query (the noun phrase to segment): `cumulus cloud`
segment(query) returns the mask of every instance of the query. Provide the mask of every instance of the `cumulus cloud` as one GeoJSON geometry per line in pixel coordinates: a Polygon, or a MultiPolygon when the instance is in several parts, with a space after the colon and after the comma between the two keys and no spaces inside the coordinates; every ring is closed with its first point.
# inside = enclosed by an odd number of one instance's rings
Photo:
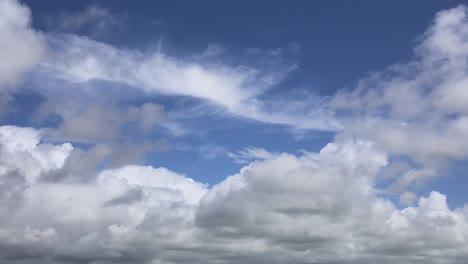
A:
{"type": "Polygon", "coordinates": [[[64,106],[58,105],[56,101],[47,101],[40,106],[36,114],[37,123],[52,116],[60,119],[60,123],[55,127],[46,127],[40,131],[47,142],[61,142],[65,141],[82,144],[83,148],[75,148],[70,154],[63,167],[45,175],[47,181],[54,181],[59,179],[75,182],[85,182],[97,176],[96,169],[119,167],[131,163],[143,163],[146,159],[146,154],[150,152],[166,151],[174,147],[166,139],[154,136],[155,133],[165,134],[163,133],[177,134],[173,129],[178,129],[161,105],[153,103],[146,103],[131,105],[117,105],[116,103],[92,102],[72,106],[68,105],[64,106]]]}
{"type": "Polygon", "coordinates": [[[24,74],[31,69],[43,59],[46,48],[44,37],[30,26],[31,22],[31,13],[29,9],[14,0],[1,0],[0,6],[0,90],[8,90],[13,89],[21,80],[24,74]]]}
{"type": "Polygon", "coordinates": [[[435,191],[427,197],[420,198],[417,206],[400,209],[389,200],[379,197],[375,184],[381,169],[388,163],[386,154],[373,143],[365,141],[347,141],[331,143],[317,153],[305,153],[300,156],[282,153],[252,163],[212,188],[164,168],[132,165],[102,171],[91,181],[78,183],[58,180],[52,182],[43,180],[43,176],[62,166],[73,150],[70,144],[53,145],[40,143],[40,132],[34,129],[5,126],[0,128],[1,202],[0,227],[0,263],[24,263],[32,261],[36,263],[178,263],[190,261],[194,263],[229,263],[241,261],[247,263],[283,263],[287,261],[321,263],[412,263],[462,263],[468,256],[468,249],[465,242],[468,237],[468,212],[466,208],[450,209],[447,205],[445,196],[435,191]]]}
{"type": "Polygon", "coordinates": [[[465,209],[450,210],[447,205],[445,196],[436,192],[431,193],[429,197],[419,199],[419,206],[399,209],[391,202],[376,195],[375,182],[378,170],[387,164],[386,155],[369,142],[351,142],[331,143],[318,153],[309,153],[300,157],[287,154],[282,154],[270,159],[255,162],[244,168],[239,174],[232,176],[213,188],[202,198],[196,219],[199,226],[214,237],[212,241],[223,241],[225,247],[219,254],[228,259],[233,249],[240,248],[239,243],[246,243],[249,247],[236,254],[246,263],[283,263],[292,260],[299,263],[411,263],[418,261],[425,263],[461,263],[467,249],[464,242],[467,234],[464,230],[467,218],[465,209]],[[440,229],[433,228],[440,225],[440,229]]]}
{"type": "Polygon", "coordinates": [[[356,89],[341,91],[331,100],[331,107],[352,116],[348,121],[344,134],[371,139],[387,149],[392,155],[409,157],[421,167],[405,174],[393,189],[400,189],[410,184],[440,175],[449,160],[463,160],[468,158],[467,122],[468,118],[465,107],[468,103],[466,95],[466,81],[468,77],[468,8],[462,5],[455,8],[439,12],[430,28],[420,37],[420,43],[415,49],[415,58],[409,62],[396,64],[383,71],[375,72],[369,77],[361,80],[356,89]]]}
{"type": "Polygon", "coordinates": [[[34,182],[40,175],[44,171],[48,171],[62,167],[65,161],[65,158],[73,148],[68,142],[58,146],[47,144],[39,144],[41,137],[41,132],[35,130],[30,128],[22,128],[11,126],[2,126],[0,129],[1,150],[2,162],[1,169],[2,173],[7,173],[13,171],[25,176],[28,182],[34,182]]]}
{"type": "Polygon", "coordinates": [[[8,126],[0,127],[1,152],[1,182],[2,212],[0,222],[0,259],[1,263],[33,260],[37,263],[74,263],[100,261],[113,262],[143,263],[156,257],[155,252],[182,242],[185,237],[190,237],[190,231],[187,227],[191,225],[195,208],[206,189],[204,185],[166,169],[141,166],[127,166],[117,169],[101,171],[97,177],[85,183],[76,183],[58,180],[52,182],[43,180],[44,176],[62,167],[72,150],[71,144],[53,145],[40,143],[40,132],[33,129],[8,126]],[[12,181],[24,183],[15,185],[16,189],[10,190],[12,181]],[[6,207],[14,202],[14,206],[6,207]]]}

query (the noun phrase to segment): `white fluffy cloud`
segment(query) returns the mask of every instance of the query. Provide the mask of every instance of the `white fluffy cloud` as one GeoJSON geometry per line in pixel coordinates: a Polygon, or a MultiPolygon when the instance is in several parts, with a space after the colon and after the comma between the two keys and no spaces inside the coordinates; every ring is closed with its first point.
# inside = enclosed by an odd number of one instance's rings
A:
{"type": "Polygon", "coordinates": [[[67,143],[57,146],[46,144],[38,145],[41,138],[40,132],[30,128],[22,128],[11,126],[2,126],[0,129],[0,136],[1,146],[0,151],[2,159],[2,163],[0,166],[0,171],[4,174],[14,171],[25,176],[28,182],[35,182],[42,172],[57,169],[63,166],[66,157],[72,149],[71,145],[67,143]]]}
{"type": "Polygon", "coordinates": [[[1,164],[0,183],[0,263],[83,263],[179,263],[189,261],[196,263],[282,263],[286,261],[330,263],[413,263],[417,261],[425,263],[462,263],[468,256],[468,248],[465,242],[468,237],[468,212],[467,208],[449,209],[445,196],[435,191],[427,197],[420,198],[417,206],[399,209],[390,201],[379,197],[375,184],[381,169],[387,165],[387,157],[374,143],[363,141],[349,141],[330,143],[318,153],[306,153],[299,157],[285,153],[272,155],[261,161],[253,162],[219,184],[209,189],[204,185],[166,169],[132,165],[99,172],[96,178],[84,183],[44,180],[48,174],[61,167],[72,151],[71,144],[53,145],[40,143],[40,132],[33,129],[5,126],[0,128],[1,164]]]}
{"type": "Polygon", "coordinates": [[[394,65],[383,71],[377,72],[360,82],[357,89],[339,92],[332,100],[332,106],[339,111],[349,111],[352,116],[342,134],[366,138],[376,142],[396,157],[406,156],[423,168],[409,171],[398,182],[394,188],[399,189],[413,183],[439,175],[443,172],[443,167],[451,160],[465,160],[468,156],[468,117],[466,109],[468,102],[467,92],[468,68],[468,8],[462,5],[455,8],[439,12],[430,28],[423,35],[420,43],[415,49],[415,58],[408,62],[394,65]]]}
{"type": "Polygon", "coordinates": [[[0,5],[0,89],[12,89],[21,79],[24,73],[40,62],[44,55],[46,49],[44,40],[42,35],[30,27],[31,19],[31,14],[29,9],[14,0],[1,0],[0,5]]]}
{"type": "Polygon", "coordinates": [[[69,263],[105,260],[109,263],[116,261],[123,261],[127,258],[129,263],[142,263],[157,256],[157,252],[171,245],[181,243],[190,233],[196,207],[200,199],[207,191],[205,186],[183,176],[165,169],[140,166],[126,166],[119,169],[101,171],[96,178],[86,183],[74,183],[62,181],[47,181],[47,175],[62,167],[66,159],[70,157],[72,149],[71,144],[53,145],[40,143],[40,132],[33,129],[8,126],[2,126],[0,130],[1,159],[0,164],[0,196],[2,201],[0,223],[0,263],[15,261],[31,261],[47,263],[69,263]],[[142,244],[151,243],[145,248],[142,244]],[[138,253],[151,254],[146,256],[138,253]]]}
{"type": "Polygon", "coordinates": [[[467,209],[458,209],[452,212],[447,206],[445,196],[433,191],[428,198],[420,198],[418,206],[399,209],[389,201],[378,197],[374,186],[378,170],[387,164],[386,156],[369,142],[356,141],[329,144],[317,154],[310,153],[300,157],[286,154],[282,154],[268,160],[255,162],[244,168],[240,174],[233,176],[216,186],[203,197],[197,217],[197,222],[204,230],[225,243],[222,253],[227,258],[238,243],[246,243],[250,247],[238,253],[246,263],[283,263],[292,260],[299,263],[412,263],[418,261],[425,263],[461,263],[467,252],[466,241],[467,209]]]}

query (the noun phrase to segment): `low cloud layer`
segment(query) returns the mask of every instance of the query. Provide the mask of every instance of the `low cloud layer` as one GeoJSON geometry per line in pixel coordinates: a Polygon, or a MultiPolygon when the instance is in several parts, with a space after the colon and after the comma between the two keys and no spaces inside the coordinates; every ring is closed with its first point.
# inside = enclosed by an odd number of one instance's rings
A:
{"type": "Polygon", "coordinates": [[[400,209],[388,199],[380,198],[375,186],[379,170],[387,164],[387,156],[372,143],[363,141],[353,141],[330,143],[318,153],[306,153],[300,156],[282,153],[252,163],[212,188],[164,168],[130,165],[116,169],[100,171],[97,177],[85,183],[76,183],[58,180],[53,182],[46,181],[47,175],[61,168],[74,148],[69,144],[53,145],[40,143],[40,131],[4,125],[0,130],[1,149],[0,170],[2,206],[0,237],[0,263],[116,263],[179,263],[189,261],[195,263],[226,263],[241,261],[247,263],[282,263],[286,262],[309,263],[413,263],[462,263],[468,256],[468,248],[465,242],[468,237],[468,212],[466,208],[449,209],[444,195],[437,192],[420,198],[417,206],[400,209]]]}

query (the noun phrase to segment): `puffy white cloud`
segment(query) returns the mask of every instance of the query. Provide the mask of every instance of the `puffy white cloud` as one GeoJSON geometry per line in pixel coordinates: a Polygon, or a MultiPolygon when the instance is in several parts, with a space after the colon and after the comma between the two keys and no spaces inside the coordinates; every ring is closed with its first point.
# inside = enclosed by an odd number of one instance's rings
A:
{"type": "Polygon", "coordinates": [[[348,91],[340,91],[331,101],[331,106],[340,111],[344,111],[352,116],[346,123],[342,136],[361,137],[375,141],[397,159],[403,156],[410,159],[420,167],[404,174],[393,189],[400,189],[409,184],[416,183],[443,174],[445,165],[452,160],[464,160],[468,158],[467,122],[468,118],[467,111],[468,99],[466,95],[468,74],[468,7],[461,5],[455,8],[439,12],[430,28],[422,36],[419,44],[415,49],[415,58],[405,63],[396,64],[383,71],[376,72],[361,81],[356,89],[348,91]]]}
{"type": "Polygon", "coordinates": [[[41,137],[40,132],[30,128],[20,128],[13,126],[2,126],[0,129],[0,140],[1,144],[0,149],[2,160],[0,167],[0,173],[5,174],[16,171],[20,174],[25,176],[28,182],[34,182],[41,173],[62,167],[67,156],[73,148],[68,142],[58,146],[47,144],[39,144],[41,137]]]}
{"type": "Polygon", "coordinates": [[[32,69],[36,64],[40,62],[44,55],[46,48],[44,39],[41,34],[30,27],[31,19],[31,13],[29,9],[15,0],[0,0],[0,7],[0,89],[5,89],[10,90],[20,81],[24,73],[32,69]]]}
{"type": "Polygon", "coordinates": [[[5,126],[0,128],[0,144],[1,148],[0,163],[0,196],[1,200],[0,229],[0,263],[11,261],[33,261],[39,263],[72,263],[86,261],[126,261],[130,263],[142,263],[151,258],[156,258],[157,252],[168,246],[182,242],[185,237],[189,237],[195,210],[199,200],[206,192],[206,186],[166,169],[140,166],[125,166],[119,169],[105,170],[98,173],[97,177],[86,182],[71,182],[58,179],[54,181],[46,180],[47,175],[62,167],[66,159],[70,157],[72,148],[70,144],[54,145],[40,143],[40,132],[30,128],[5,126]],[[141,243],[150,243],[145,247],[141,247],[141,243]]]}
{"type": "Polygon", "coordinates": [[[461,209],[451,211],[446,204],[445,196],[437,192],[432,192],[429,197],[419,199],[419,206],[399,209],[388,200],[378,197],[375,183],[381,167],[385,166],[387,162],[385,155],[372,144],[367,142],[357,141],[330,144],[317,154],[310,153],[300,157],[284,154],[262,161],[255,162],[244,168],[239,174],[232,176],[213,188],[202,199],[197,216],[197,224],[214,237],[209,239],[216,241],[223,241],[218,253],[227,260],[234,249],[240,250],[236,256],[242,256],[242,261],[248,263],[281,263],[292,260],[301,263],[411,263],[418,261],[425,263],[461,263],[467,254],[466,237],[467,213],[461,209]],[[244,243],[249,245],[249,249],[241,249],[236,243],[244,243]]]}
{"type": "Polygon", "coordinates": [[[329,144],[318,153],[304,153],[301,157],[284,153],[269,156],[245,166],[239,173],[208,189],[205,185],[163,168],[132,165],[98,172],[96,177],[85,182],[72,182],[59,179],[49,181],[46,176],[62,166],[73,150],[70,144],[54,145],[40,143],[40,132],[30,128],[0,126],[1,164],[0,182],[0,263],[84,263],[178,263],[190,261],[194,263],[283,263],[287,261],[333,263],[413,263],[417,261],[428,263],[462,263],[468,256],[468,249],[465,242],[468,237],[468,210],[462,208],[451,210],[447,205],[445,196],[437,192],[419,200],[418,206],[399,209],[392,202],[378,196],[376,185],[380,172],[388,163],[386,154],[373,143],[365,141],[339,141],[329,144]]]}

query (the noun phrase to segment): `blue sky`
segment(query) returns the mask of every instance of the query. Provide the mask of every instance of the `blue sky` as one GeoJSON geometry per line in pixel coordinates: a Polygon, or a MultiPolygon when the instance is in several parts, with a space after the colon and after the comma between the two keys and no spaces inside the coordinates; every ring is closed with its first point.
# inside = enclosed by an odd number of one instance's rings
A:
{"type": "MultiPolygon", "coordinates": [[[[201,4],[186,1],[129,3],[124,1],[117,1],[111,4],[97,1],[83,1],[72,3],[64,3],[60,1],[26,1],[34,13],[33,26],[44,31],[63,31],[57,25],[59,17],[82,12],[91,7],[101,7],[118,18],[118,25],[98,33],[92,23],[63,30],[85,35],[115,46],[143,50],[152,50],[160,48],[161,52],[178,57],[191,57],[214,45],[225,50],[217,60],[234,65],[245,64],[262,66],[262,57],[250,59],[247,50],[252,49],[267,50],[284,49],[286,54],[280,59],[299,65],[269,93],[280,97],[293,91],[299,93],[303,90],[321,96],[333,95],[337,90],[355,86],[357,81],[372,72],[409,59],[413,54],[412,50],[419,36],[428,27],[436,11],[456,6],[461,1],[429,1],[422,7],[417,3],[376,3],[372,1],[361,1],[357,3],[344,3],[325,1],[300,1],[293,5],[287,5],[281,1],[228,3],[209,1],[201,4]]],[[[201,116],[196,120],[186,120],[197,130],[201,125],[205,135],[190,135],[177,139],[179,144],[189,145],[194,149],[224,148],[233,151],[253,146],[279,152],[293,152],[299,149],[317,151],[330,141],[332,134],[321,131],[305,131],[303,136],[291,136],[289,128],[222,116],[213,117],[201,116]]],[[[216,183],[240,168],[224,157],[207,159],[196,153],[184,152],[166,153],[157,158],[148,157],[148,163],[163,166],[211,184],[216,183]]],[[[174,104],[173,98],[166,98],[164,104],[174,104]]],[[[19,117],[12,122],[25,122],[25,118],[19,117]]],[[[161,101],[157,96],[153,96],[150,100],[161,101]]]]}
{"type": "Polygon", "coordinates": [[[468,256],[468,212],[466,202],[468,141],[468,7],[461,1],[297,1],[293,2],[277,1],[37,1],[0,0],[0,158],[0,253],[0,263],[185,263],[462,263],[468,256]]]}
{"type": "MultiPolygon", "coordinates": [[[[140,49],[154,49],[163,38],[163,51],[173,55],[192,55],[200,52],[212,44],[219,44],[230,52],[226,55],[233,59],[237,58],[238,54],[250,48],[269,49],[287,48],[291,44],[298,45],[300,54],[291,54],[291,58],[301,65],[289,78],[292,86],[307,87],[323,94],[330,94],[346,86],[351,86],[370,71],[378,70],[396,62],[406,60],[412,56],[412,50],[419,35],[428,27],[437,11],[456,6],[464,1],[428,1],[422,6],[417,2],[398,1],[391,3],[380,3],[373,1],[364,1],[344,3],[340,1],[299,1],[292,5],[279,1],[263,1],[231,3],[222,3],[218,1],[208,1],[201,3],[186,1],[158,1],[130,3],[123,1],[115,1],[111,4],[101,1],[82,1],[71,3],[60,1],[25,1],[35,11],[33,26],[45,30],[54,30],[52,23],[48,23],[48,17],[62,13],[75,13],[90,6],[101,6],[118,15],[124,16],[125,24],[117,31],[104,32],[96,38],[114,45],[140,49]]],[[[92,34],[92,26],[75,29],[80,33],[87,35],[92,34]]]]}

